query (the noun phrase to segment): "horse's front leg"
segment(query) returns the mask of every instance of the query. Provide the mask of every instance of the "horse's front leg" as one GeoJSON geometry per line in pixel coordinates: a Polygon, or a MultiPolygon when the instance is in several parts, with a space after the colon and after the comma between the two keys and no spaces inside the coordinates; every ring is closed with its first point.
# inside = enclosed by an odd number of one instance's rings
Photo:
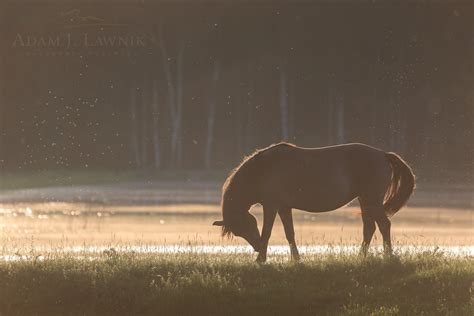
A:
{"type": "Polygon", "coordinates": [[[266,262],[268,244],[271,234],[272,229],[276,215],[277,211],[275,207],[264,206],[263,207],[263,225],[261,239],[261,244],[257,258],[257,262],[266,262]]]}
{"type": "Polygon", "coordinates": [[[300,260],[300,256],[296,245],[294,228],[292,216],[292,209],[290,208],[281,208],[278,212],[283,224],[286,237],[290,247],[291,257],[292,259],[296,261],[300,260]]]}

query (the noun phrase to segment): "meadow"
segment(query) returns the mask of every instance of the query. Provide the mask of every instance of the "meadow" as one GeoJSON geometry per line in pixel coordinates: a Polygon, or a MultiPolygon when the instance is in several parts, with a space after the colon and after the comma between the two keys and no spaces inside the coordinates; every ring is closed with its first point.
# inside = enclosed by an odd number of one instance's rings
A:
{"type": "Polygon", "coordinates": [[[26,260],[5,260],[0,262],[0,315],[229,315],[472,315],[474,311],[473,285],[474,279],[474,263],[470,257],[450,257],[438,252],[412,253],[405,252],[394,257],[384,257],[375,253],[364,258],[354,254],[337,253],[319,256],[307,255],[298,263],[289,261],[287,256],[273,255],[269,263],[261,265],[255,263],[252,255],[239,253],[231,254],[155,254],[119,253],[112,249],[95,256],[80,256],[65,253],[39,257],[32,255],[26,260]]]}
{"type": "MultiPolygon", "coordinates": [[[[405,208],[393,218],[393,237],[396,257],[386,258],[380,254],[381,239],[378,231],[375,236],[371,255],[365,258],[358,256],[357,248],[361,241],[362,229],[359,207],[355,204],[334,212],[315,214],[295,211],[295,230],[302,257],[299,263],[291,262],[282,226],[278,218],[272,236],[268,263],[259,265],[254,262],[255,256],[242,239],[222,239],[218,228],[210,224],[221,217],[219,205],[219,186],[213,182],[188,183],[168,181],[149,184],[141,182],[110,185],[84,185],[0,190],[0,315],[323,315],[474,315],[473,211],[453,203],[440,208],[427,203],[441,193],[420,189],[412,206],[405,208]],[[446,251],[457,247],[464,249],[459,252],[446,251]]],[[[471,191],[464,189],[448,191],[445,201],[467,201],[471,191]]],[[[261,208],[256,207],[251,210],[262,223],[261,208]]]]}

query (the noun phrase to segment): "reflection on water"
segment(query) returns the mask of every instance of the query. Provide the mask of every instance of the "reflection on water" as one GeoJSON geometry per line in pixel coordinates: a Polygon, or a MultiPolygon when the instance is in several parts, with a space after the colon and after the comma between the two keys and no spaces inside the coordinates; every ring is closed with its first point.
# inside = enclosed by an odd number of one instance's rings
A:
{"type": "MultiPolygon", "coordinates": [[[[63,248],[86,245],[94,247],[131,245],[150,245],[195,244],[213,247],[225,246],[224,251],[233,251],[246,244],[239,238],[227,240],[221,238],[219,228],[212,226],[212,222],[221,218],[219,204],[198,204],[194,203],[180,204],[101,204],[78,202],[16,202],[0,204],[0,240],[4,248],[13,249],[17,248],[26,249],[30,247],[40,248],[45,245],[63,248]]],[[[404,245],[433,246],[463,246],[468,247],[474,244],[473,211],[465,209],[419,208],[407,207],[393,218],[392,233],[395,244],[404,245]]],[[[294,210],[295,231],[298,244],[310,247],[314,245],[359,245],[362,235],[362,224],[358,207],[347,207],[337,211],[318,214],[294,210]]],[[[277,219],[270,242],[274,245],[286,245],[286,240],[281,223],[277,219]]],[[[262,209],[255,206],[252,210],[261,226],[262,220],[262,209]]],[[[377,246],[381,241],[378,232],[373,243],[377,246]]],[[[320,248],[307,248],[314,252],[320,248]]]]}

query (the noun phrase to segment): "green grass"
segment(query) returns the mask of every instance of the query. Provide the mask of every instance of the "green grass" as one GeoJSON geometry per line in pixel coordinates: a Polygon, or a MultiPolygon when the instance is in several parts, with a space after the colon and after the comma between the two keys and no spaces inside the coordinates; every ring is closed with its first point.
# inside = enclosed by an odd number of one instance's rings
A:
{"type": "Polygon", "coordinates": [[[272,257],[270,263],[259,265],[253,262],[253,256],[241,254],[225,255],[184,254],[176,255],[163,255],[116,254],[112,252],[93,259],[79,259],[66,254],[40,260],[6,261],[0,262],[0,315],[241,315],[473,315],[473,298],[474,264],[471,258],[450,258],[440,254],[405,254],[393,259],[374,256],[363,258],[353,255],[306,256],[301,263],[288,262],[287,257],[272,257]]]}

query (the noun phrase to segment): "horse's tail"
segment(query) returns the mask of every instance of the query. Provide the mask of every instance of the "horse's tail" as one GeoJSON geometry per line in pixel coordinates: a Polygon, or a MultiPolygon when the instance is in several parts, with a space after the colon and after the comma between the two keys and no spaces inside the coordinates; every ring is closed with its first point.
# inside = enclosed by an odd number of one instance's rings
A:
{"type": "Polygon", "coordinates": [[[387,152],[386,156],[392,169],[392,176],[391,183],[386,193],[384,201],[384,210],[388,217],[392,216],[404,206],[412,194],[415,188],[415,176],[410,166],[398,155],[392,152],[387,152]]]}

